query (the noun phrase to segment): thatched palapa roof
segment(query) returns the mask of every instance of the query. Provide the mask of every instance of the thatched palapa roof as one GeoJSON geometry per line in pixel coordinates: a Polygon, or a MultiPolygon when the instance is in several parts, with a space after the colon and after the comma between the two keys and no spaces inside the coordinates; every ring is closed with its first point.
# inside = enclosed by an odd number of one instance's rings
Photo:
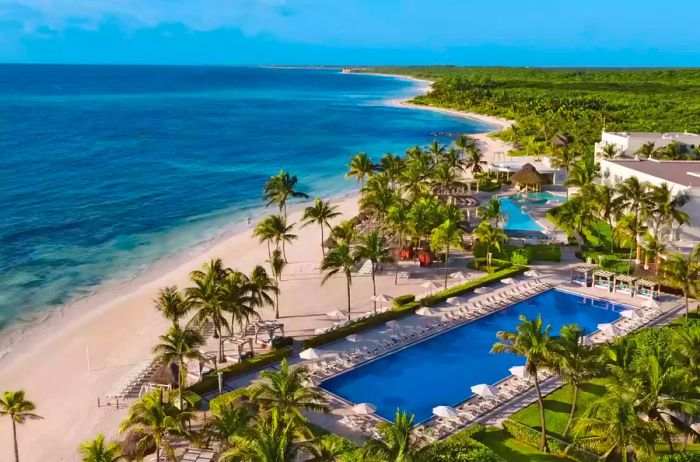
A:
{"type": "Polygon", "coordinates": [[[528,185],[533,185],[540,184],[544,183],[544,178],[536,169],[531,163],[527,163],[517,172],[510,177],[510,181],[515,184],[528,185]]]}

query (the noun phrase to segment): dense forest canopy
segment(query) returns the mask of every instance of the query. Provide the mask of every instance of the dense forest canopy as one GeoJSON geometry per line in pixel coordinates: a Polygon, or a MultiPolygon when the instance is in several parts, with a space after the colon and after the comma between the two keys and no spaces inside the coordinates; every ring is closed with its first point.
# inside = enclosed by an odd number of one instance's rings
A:
{"type": "Polygon", "coordinates": [[[508,118],[517,121],[516,129],[501,133],[502,138],[543,149],[556,133],[563,132],[572,134],[581,147],[589,147],[600,138],[600,132],[604,125],[608,131],[683,131],[700,132],[700,69],[558,69],[430,66],[426,67],[379,67],[368,69],[372,72],[408,75],[434,81],[433,89],[428,95],[416,97],[414,103],[459,109],[508,118]]]}

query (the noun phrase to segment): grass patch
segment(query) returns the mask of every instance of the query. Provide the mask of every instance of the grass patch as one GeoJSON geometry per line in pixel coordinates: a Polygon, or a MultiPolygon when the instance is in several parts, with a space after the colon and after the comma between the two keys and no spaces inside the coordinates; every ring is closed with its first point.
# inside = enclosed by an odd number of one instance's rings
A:
{"type": "MultiPolygon", "coordinates": [[[[572,397],[572,389],[568,384],[548,396],[544,400],[546,425],[548,434],[561,439],[565,439],[563,435],[569,416],[572,397]]],[[[583,385],[579,393],[578,403],[575,418],[581,417],[585,409],[605,392],[605,388],[602,379],[597,379],[583,385]]],[[[511,419],[538,430],[540,429],[540,423],[539,408],[537,402],[519,411],[511,416],[511,419]]]]}
{"type": "Polygon", "coordinates": [[[480,439],[480,441],[485,445],[508,462],[519,462],[523,461],[540,462],[569,461],[572,459],[552,454],[546,454],[541,452],[535,448],[519,441],[518,441],[503,430],[493,427],[488,427],[480,439]]]}

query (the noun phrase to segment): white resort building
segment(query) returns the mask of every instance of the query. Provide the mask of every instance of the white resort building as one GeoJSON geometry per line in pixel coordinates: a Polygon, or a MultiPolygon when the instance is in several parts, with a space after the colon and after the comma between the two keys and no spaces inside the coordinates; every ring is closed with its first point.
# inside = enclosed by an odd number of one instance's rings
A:
{"type": "Polygon", "coordinates": [[[606,146],[614,146],[619,156],[633,157],[640,148],[647,143],[654,143],[655,148],[662,148],[674,142],[680,145],[689,151],[700,145],[700,135],[686,132],[655,133],[651,132],[608,132],[603,129],[600,143],[595,143],[595,153],[598,158],[606,146]]]}

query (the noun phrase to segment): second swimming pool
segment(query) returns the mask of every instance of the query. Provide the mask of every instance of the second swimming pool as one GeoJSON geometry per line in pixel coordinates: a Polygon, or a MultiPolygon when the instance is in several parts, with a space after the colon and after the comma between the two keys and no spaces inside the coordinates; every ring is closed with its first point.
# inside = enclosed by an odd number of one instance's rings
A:
{"type": "Polygon", "coordinates": [[[552,194],[548,192],[532,192],[534,193],[518,194],[500,198],[499,201],[501,205],[502,212],[506,215],[505,230],[522,231],[541,231],[543,228],[537,221],[533,219],[529,212],[529,208],[548,203],[559,203],[565,200],[563,197],[552,194]]]}
{"type": "Polygon", "coordinates": [[[552,325],[552,336],[565,324],[577,323],[588,332],[595,331],[597,324],[611,322],[619,318],[618,312],[625,308],[610,302],[595,300],[556,290],[550,290],[512,306],[388,355],[324,381],[321,386],[331,392],[353,403],[369,402],[375,405],[379,416],[392,421],[397,408],[415,414],[417,423],[426,420],[432,416],[432,408],[441,405],[454,406],[471,396],[470,386],[483,383],[493,384],[508,376],[510,367],[524,364],[524,359],[510,354],[490,354],[490,349],[496,340],[496,332],[502,330],[514,331],[519,322],[518,317],[523,314],[531,318],[541,314],[544,322],[552,325]]]}

